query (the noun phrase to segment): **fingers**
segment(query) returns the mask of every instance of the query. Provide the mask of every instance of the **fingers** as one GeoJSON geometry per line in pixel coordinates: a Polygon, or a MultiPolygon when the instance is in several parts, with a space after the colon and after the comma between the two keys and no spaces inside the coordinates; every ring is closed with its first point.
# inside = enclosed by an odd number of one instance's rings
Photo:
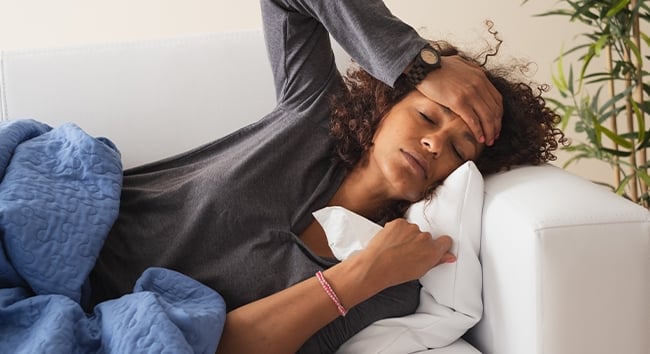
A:
{"type": "Polygon", "coordinates": [[[457,259],[455,255],[449,252],[448,252],[444,254],[440,261],[440,264],[447,263],[452,263],[456,262],[457,259]]]}
{"type": "Polygon", "coordinates": [[[480,125],[480,127],[475,127],[476,130],[483,133],[484,140],[479,142],[487,144],[488,146],[493,145],[501,130],[501,118],[503,115],[503,105],[501,95],[488,79],[482,71],[477,77],[480,82],[476,83],[472,89],[477,93],[467,100],[475,99],[465,106],[472,107],[470,114],[474,113],[474,117],[470,118],[474,125],[480,125]]]}
{"type": "Polygon", "coordinates": [[[427,232],[422,232],[416,224],[409,223],[404,219],[397,219],[386,224],[396,231],[390,238],[390,242],[410,244],[407,255],[415,259],[422,257],[422,261],[432,267],[442,263],[448,263],[453,262],[457,259],[450,251],[453,244],[453,239],[446,235],[433,238],[431,234],[427,232]]]}
{"type": "MultiPolygon", "coordinates": [[[[446,235],[442,235],[434,239],[434,242],[436,246],[436,248],[441,254],[450,250],[453,242],[452,238],[446,235]]],[[[431,234],[427,233],[425,233],[429,235],[431,234]]]]}
{"type": "Polygon", "coordinates": [[[453,241],[449,236],[440,236],[434,239],[430,233],[421,231],[417,225],[409,223],[405,219],[401,218],[388,222],[385,226],[370,242],[365,250],[357,255],[372,264],[372,274],[379,277],[384,284],[394,285],[419,278],[438,265],[445,263],[456,262],[456,257],[450,252],[453,241]]]}
{"type": "Polygon", "coordinates": [[[477,65],[467,61],[458,56],[442,57],[442,67],[431,72],[427,77],[417,88],[422,93],[429,98],[447,107],[458,115],[464,120],[479,142],[492,145],[499,134],[501,127],[501,120],[503,113],[503,107],[502,96],[489,80],[484,70],[477,65]]]}
{"type": "Polygon", "coordinates": [[[462,63],[472,68],[466,71],[466,76],[457,88],[455,87],[456,92],[454,97],[451,98],[453,105],[449,108],[460,116],[467,124],[472,131],[479,142],[484,143],[489,146],[493,144],[501,129],[501,120],[503,112],[502,102],[502,98],[499,92],[491,83],[482,69],[469,63],[462,63]]]}
{"type": "Polygon", "coordinates": [[[435,248],[436,250],[436,254],[439,259],[437,265],[445,263],[451,263],[455,262],[457,258],[454,254],[450,252],[453,242],[453,240],[448,236],[444,235],[434,239],[435,248]]]}
{"type": "Polygon", "coordinates": [[[480,143],[484,143],[489,146],[493,145],[495,139],[497,138],[501,128],[502,107],[488,95],[488,97],[482,96],[475,96],[467,99],[468,103],[459,105],[458,110],[463,110],[459,115],[463,118],[475,135],[480,143]]]}

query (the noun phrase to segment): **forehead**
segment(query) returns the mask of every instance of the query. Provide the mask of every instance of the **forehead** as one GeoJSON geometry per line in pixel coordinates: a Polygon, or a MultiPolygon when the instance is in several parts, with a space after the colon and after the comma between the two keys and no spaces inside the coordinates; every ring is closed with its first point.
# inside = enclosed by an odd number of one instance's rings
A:
{"type": "Polygon", "coordinates": [[[414,90],[406,96],[404,100],[406,104],[415,104],[419,106],[425,106],[432,109],[436,109],[436,110],[446,114],[450,117],[459,117],[458,115],[446,106],[439,103],[433,100],[416,90],[414,90]]]}

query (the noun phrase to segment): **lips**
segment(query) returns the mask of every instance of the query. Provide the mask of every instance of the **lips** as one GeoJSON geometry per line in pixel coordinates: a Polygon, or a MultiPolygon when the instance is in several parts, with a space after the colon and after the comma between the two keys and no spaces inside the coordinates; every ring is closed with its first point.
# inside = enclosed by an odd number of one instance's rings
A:
{"type": "Polygon", "coordinates": [[[426,160],[421,156],[416,153],[410,153],[406,151],[402,150],[401,151],[410,165],[420,173],[425,180],[428,179],[428,164],[426,160]]]}

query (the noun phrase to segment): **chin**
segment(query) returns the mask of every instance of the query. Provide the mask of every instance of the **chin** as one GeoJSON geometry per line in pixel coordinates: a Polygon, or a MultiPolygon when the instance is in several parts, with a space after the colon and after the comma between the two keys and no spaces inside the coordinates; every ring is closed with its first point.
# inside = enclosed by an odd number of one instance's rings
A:
{"type": "Polygon", "coordinates": [[[414,203],[422,199],[425,194],[427,190],[427,185],[423,181],[412,178],[402,178],[398,179],[394,179],[393,186],[395,194],[393,199],[406,201],[414,203]]]}
{"type": "Polygon", "coordinates": [[[424,193],[421,191],[405,191],[402,199],[411,203],[414,203],[419,201],[419,200],[423,199],[424,193]]]}

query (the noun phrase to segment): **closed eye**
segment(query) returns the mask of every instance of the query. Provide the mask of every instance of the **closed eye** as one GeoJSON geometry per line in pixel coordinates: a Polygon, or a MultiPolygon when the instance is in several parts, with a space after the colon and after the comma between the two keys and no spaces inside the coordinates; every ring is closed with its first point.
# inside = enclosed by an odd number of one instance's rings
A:
{"type": "Polygon", "coordinates": [[[457,159],[463,163],[467,160],[463,157],[463,156],[461,152],[457,149],[456,145],[452,144],[452,146],[451,144],[452,150],[457,158],[457,159]]]}
{"type": "Polygon", "coordinates": [[[432,124],[436,124],[433,120],[423,113],[421,112],[419,112],[420,115],[423,120],[427,121],[427,122],[432,124]]]}

